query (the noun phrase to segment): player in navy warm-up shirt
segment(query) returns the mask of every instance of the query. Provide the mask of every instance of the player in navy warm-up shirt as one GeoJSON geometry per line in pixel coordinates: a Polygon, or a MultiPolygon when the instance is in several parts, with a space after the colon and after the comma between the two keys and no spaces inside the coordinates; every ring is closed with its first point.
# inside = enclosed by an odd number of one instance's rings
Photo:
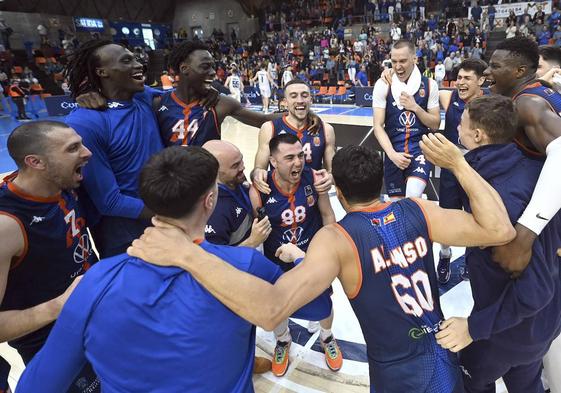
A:
{"type": "Polygon", "coordinates": [[[92,230],[95,243],[101,257],[106,257],[124,252],[129,244],[144,231],[152,214],[145,207],[138,195],[138,175],[144,163],[154,154],[163,149],[163,144],[160,136],[157,122],[152,109],[154,90],[144,86],[142,66],[126,48],[106,41],[90,41],[79,48],[67,68],[73,97],[92,90],[99,91],[107,100],[107,109],[102,111],[78,108],[68,115],[65,121],[77,131],[83,139],[84,145],[90,149],[93,155],[89,165],[84,172],[84,188],[102,217],[92,230]]]}
{"type": "MultiPolygon", "coordinates": [[[[473,215],[459,210],[442,209],[433,202],[417,199],[406,199],[393,204],[382,204],[379,199],[383,175],[382,161],[379,155],[362,146],[347,146],[338,151],[333,160],[333,174],[339,199],[349,215],[338,224],[324,227],[314,237],[302,262],[284,275],[273,285],[237,270],[196,247],[178,232],[159,227],[132,246],[130,253],[157,263],[173,263],[191,272],[216,296],[243,317],[267,329],[272,328],[293,311],[323,292],[337,276],[352,302],[366,340],[370,372],[371,390],[378,393],[399,392],[463,392],[460,371],[453,356],[436,345],[434,334],[443,318],[439,308],[433,263],[430,256],[434,241],[456,245],[483,246],[502,244],[512,239],[514,232],[498,194],[467,164],[459,149],[439,134],[424,137],[423,154],[436,165],[450,169],[459,180],[474,207],[473,215]]],[[[305,255],[292,244],[281,246],[279,253],[281,260],[292,261],[305,255]]]]}
{"type": "Polygon", "coordinates": [[[230,142],[213,140],[206,143],[203,147],[212,154],[218,161],[220,166],[218,176],[218,199],[216,207],[208,221],[205,230],[205,239],[214,244],[247,246],[255,248],[262,244],[271,231],[271,226],[267,216],[260,220],[253,218],[253,211],[249,195],[249,189],[244,172],[245,168],[242,155],[239,149],[230,142]]]}
{"type": "Polygon", "coordinates": [[[312,132],[308,119],[312,102],[312,96],[308,84],[302,80],[294,79],[286,84],[284,92],[288,113],[281,118],[263,124],[259,133],[258,150],[256,154],[254,168],[251,175],[255,187],[262,193],[268,194],[272,191],[268,184],[267,169],[269,165],[269,142],[273,137],[287,133],[296,136],[301,142],[305,156],[305,165],[319,172],[315,186],[321,193],[327,190],[332,186],[331,176],[323,176],[332,170],[331,162],[335,151],[335,135],[333,127],[329,124],[322,121],[318,132],[312,132]]]}
{"type": "MultiPolygon", "coordinates": [[[[483,73],[487,66],[486,63],[478,59],[466,59],[460,65],[457,77],[455,90],[441,90],[439,96],[444,111],[446,112],[444,134],[451,142],[457,145],[461,145],[458,134],[458,128],[464,108],[467,102],[489,92],[481,87],[485,80],[483,73]]],[[[439,206],[450,209],[462,209],[461,193],[462,191],[451,172],[445,169],[441,169],[439,187],[439,206]]],[[[438,281],[442,284],[446,284],[449,280],[451,275],[450,264],[452,257],[452,249],[447,245],[441,245],[437,270],[437,275],[438,281]]],[[[467,269],[465,267],[460,270],[461,278],[468,279],[467,269]]]]}
{"type": "MultiPolygon", "coordinates": [[[[82,144],[76,132],[63,123],[51,121],[39,121],[19,126],[11,134],[7,142],[9,154],[18,166],[18,171],[6,177],[0,188],[0,337],[18,351],[26,365],[44,344],[65,301],[77,283],[76,278],[84,273],[97,259],[93,251],[87,230],[89,215],[84,199],[72,190],[79,186],[82,179],[82,168],[92,155],[82,144]]],[[[76,370],[76,383],[66,387],[69,391],[79,393],[100,391],[99,382],[90,367],[83,364],[76,370]]],[[[46,376],[41,383],[48,384],[50,379],[46,376]]]]}
{"type": "MultiPolygon", "coordinates": [[[[65,307],[44,348],[26,369],[18,384],[18,392],[61,392],[68,386],[73,376],[87,360],[91,361],[105,392],[227,392],[253,392],[252,370],[255,347],[255,326],[235,314],[211,295],[189,273],[177,268],[151,265],[137,258],[124,254],[104,260],[89,271],[65,307]]],[[[209,152],[197,147],[171,147],[154,156],[146,165],[141,174],[139,185],[142,198],[160,219],[184,231],[206,250],[226,260],[236,268],[273,283],[282,275],[280,269],[256,251],[248,248],[213,245],[203,240],[205,224],[216,204],[218,162],[209,152]]],[[[322,296],[298,312],[297,317],[322,318],[329,314],[331,302],[328,296],[322,296]]]]}
{"type": "Polygon", "coordinates": [[[400,197],[407,196],[420,197],[423,192],[428,181],[432,165],[426,161],[419,147],[419,142],[422,136],[428,133],[430,129],[437,130],[440,124],[438,85],[435,81],[422,76],[415,63],[416,59],[414,44],[405,40],[399,40],[394,45],[391,51],[392,67],[394,71],[391,86],[387,85],[383,78],[377,81],[373,89],[374,134],[385,153],[384,174],[384,181],[387,194],[391,197],[400,197]]]}
{"type": "MultiPolygon", "coordinates": [[[[492,260],[491,250],[472,247],[466,249],[466,261],[470,270],[470,281],[475,305],[469,318],[452,318],[450,328],[445,328],[441,333],[447,346],[459,350],[469,344],[461,353],[461,363],[465,370],[464,381],[468,392],[486,392],[494,390],[496,380],[502,377],[510,393],[535,393],[544,391],[541,381],[542,360],[551,343],[561,330],[561,274],[556,250],[561,241],[561,214],[557,214],[534,243],[531,262],[522,275],[514,280],[492,260]]],[[[543,160],[528,157],[513,143],[509,143],[515,135],[517,117],[511,100],[505,97],[491,96],[476,99],[470,102],[463,116],[460,131],[461,142],[471,151],[465,155],[469,164],[497,190],[505,204],[511,220],[514,224],[528,203],[543,165],[543,160]]],[[[464,201],[466,211],[471,209],[466,197],[464,201]]]]}

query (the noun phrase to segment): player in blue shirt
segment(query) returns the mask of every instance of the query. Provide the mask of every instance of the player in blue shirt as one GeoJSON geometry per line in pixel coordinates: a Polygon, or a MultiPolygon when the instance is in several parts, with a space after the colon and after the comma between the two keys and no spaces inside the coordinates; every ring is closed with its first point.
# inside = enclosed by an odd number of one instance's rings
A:
{"type": "Polygon", "coordinates": [[[329,190],[332,184],[331,176],[324,176],[330,174],[332,169],[331,162],[336,149],[334,128],[329,124],[320,120],[319,132],[313,132],[309,120],[310,109],[312,104],[312,96],[308,84],[301,80],[295,79],[286,84],[284,94],[288,111],[283,117],[263,124],[259,133],[258,150],[256,154],[254,168],[251,175],[252,180],[256,188],[263,193],[268,194],[272,191],[268,184],[267,171],[270,156],[269,143],[273,137],[286,133],[297,136],[302,143],[306,166],[318,172],[316,188],[320,193],[329,190]]]}
{"type": "MultiPolygon", "coordinates": [[[[470,316],[466,318],[452,318],[444,323],[442,331],[437,335],[440,343],[456,352],[461,350],[460,358],[464,371],[464,383],[468,392],[483,392],[494,391],[496,380],[502,377],[510,393],[525,393],[544,392],[541,377],[543,357],[561,330],[561,278],[559,262],[556,250],[561,242],[561,214],[557,214],[546,227],[533,245],[531,262],[523,274],[514,280],[492,260],[491,250],[472,247],[466,249],[466,261],[470,269],[470,281],[475,305],[470,316]]],[[[517,117],[511,99],[499,96],[489,96],[475,99],[468,104],[462,118],[460,133],[462,144],[470,150],[466,155],[467,162],[497,190],[506,206],[511,222],[515,223],[529,201],[543,165],[543,160],[528,157],[511,142],[515,135],[517,117]]],[[[466,199],[465,207],[469,212],[470,206],[466,199]]]]}
{"type": "MultiPolygon", "coordinates": [[[[89,218],[84,202],[73,190],[80,185],[84,166],[91,157],[91,152],[82,145],[81,139],[74,130],[63,123],[51,121],[38,121],[19,126],[12,132],[7,141],[8,151],[19,170],[6,177],[0,187],[0,341],[7,342],[19,352],[25,364],[29,363],[45,342],[66,300],[84,273],[97,259],[93,251],[86,226],[89,218]]],[[[76,370],[76,382],[66,387],[71,393],[100,392],[99,382],[90,367],[84,364],[76,370]]],[[[41,379],[41,384],[49,384],[49,377],[41,379]]]]}
{"type": "Polygon", "coordinates": [[[142,66],[126,48],[108,41],[91,41],[79,47],[66,69],[73,98],[92,90],[97,91],[107,100],[107,109],[100,111],[78,107],[66,117],[66,123],[73,127],[83,139],[83,143],[91,150],[93,155],[88,166],[84,171],[84,179],[83,186],[101,215],[100,220],[92,230],[96,245],[101,257],[106,257],[124,252],[133,240],[140,235],[147,225],[152,214],[144,205],[138,194],[138,175],[144,163],[154,154],[163,149],[163,144],[160,136],[157,122],[152,110],[153,89],[145,88],[142,66]]]}
{"type": "MultiPolygon", "coordinates": [[[[465,105],[473,99],[479,97],[487,92],[481,87],[485,81],[483,73],[487,67],[486,63],[478,59],[466,59],[460,64],[456,82],[456,89],[452,91],[448,90],[441,90],[439,94],[441,105],[446,114],[445,119],[444,135],[453,143],[457,145],[461,144],[458,134],[458,128],[465,105]]],[[[441,169],[439,187],[439,206],[443,208],[454,209],[462,209],[461,195],[462,191],[452,173],[445,169],[441,169]]],[[[439,256],[439,262],[437,268],[437,275],[439,283],[446,284],[449,280],[451,275],[450,264],[452,257],[452,251],[449,246],[442,244],[439,256]]],[[[466,280],[468,279],[467,269],[465,267],[459,270],[462,278],[466,280]]]]}
{"type": "Polygon", "coordinates": [[[391,197],[418,197],[422,195],[429,178],[432,165],[426,161],[420,149],[419,144],[421,137],[431,130],[438,130],[440,123],[440,118],[438,86],[435,81],[422,76],[415,63],[416,59],[415,48],[412,43],[406,40],[399,40],[393,46],[391,53],[392,67],[395,73],[390,87],[383,79],[379,79],[374,86],[373,97],[374,134],[385,153],[384,164],[384,181],[387,194],[391,197]]]}
{"type": "MultiPolygon", "coordinates": [[[[272,230],[263,244],[265,256],[276,263],[285,271],[292,269],[295,265],[285,263],[278,258],[276,253],[280,246],[286,243],[293,243],[306,250],[312,238],[322,226],[335,222],[335,217],[327,192],[319,193],[314,186],[314,173],[305,164],[305,153],[300,139],[292,134],[286,133],[275,136],[270,140],[268,149],[271,153],[270,161],[273,168],[267,176],[268,185],[272,191],[268,194],[260,193],[254,188],[250,188],[250,199],[256,216],[261,213],[269,218],[272,230]]],[[[331,370],[338,371],[342,366],[343,357],[331,331],[333,315],[319,322],[317,329],[312,323],[307,330],[320,330],[320,338],[324,350],[326,363],[331,370]]],[[[287,319],[274,329],[277,341],[272,368],[273,373],[278,376],[284,375],[288,369],[291,338],[287,319]]]]}
{"type": "MultiPolygon", "coordinates": [[[[255,326],[235,314],[211,295],[188,273],[180,269],[156,266],[123,254],[102,261],[89,271],[68,301],[45,346],[24,372],[18,384],[18,392],[58,393],[67,388],[74,375],[87,360],[91,362],[101,382],[104,392],[246,392],[253,392],[252,371],[255,346],[255,326]]],[[[160,219],[181,230],[208,251],[228,261],[232,266],[273,283],[281,276],[281,270],[256,251],[248,248],[213,245],[203,240],[205,225],[216,204],[218,162],[210,153],[199,147],[171,147],[152,157],[142,170],[139,182],[139,193],[146,204],[160,219]]],[[[331,306],[330,297],[322,296],[298,312],[299,317],[326,317],[331,306]]]]}
{"type": "MultiPolygon", "coordinates": [[[[434,262],[431,256],[433,241],[456,245],[480,246],[502,244],[511,240],[514,232],[499,196],[466,162],[458,148],[439,134],[423,136],[423,152],[434,164],[452,170],[469,197],[473,213],[439,208],[434,202],[417,199],[406,199],[390,204],[384,204],[379,199],[383,175],[382,161],[378,154],[360,146],[347,146],[338,151],[333,160],[333,173],[338,197],[348,214],[340,223],[324,227],[314,237],[302,263],[285,274],[273,285],[237,270],[190,243],[180,231],[164,227],[152,230],[130,248],[129,253],[157,263],[172,263],[189,271],[217,297],[243,317],[267,329],[272,328],[293,311],[328,288],[337,276],[351,301],[365,337],[370,368],[371,391],[380,393],[395,392],[463,392],[461,373],[454,356],[437,345],[434,334],[443,318],[438,301],[434,262]]],[[[290,244],[279,249],[281,259],[290,261],[305,254],[290,244]]]]}

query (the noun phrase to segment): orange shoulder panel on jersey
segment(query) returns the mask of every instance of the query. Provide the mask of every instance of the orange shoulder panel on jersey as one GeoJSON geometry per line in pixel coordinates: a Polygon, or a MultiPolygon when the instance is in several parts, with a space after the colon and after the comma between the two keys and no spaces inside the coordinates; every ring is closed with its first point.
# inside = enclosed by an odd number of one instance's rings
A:
{"type": "Polygon", "coordinates": [[[362,282],[363,278],[361,263],[359,254],[358,250],[354,241],[345,229],[339,224],[335,222],[334,226],[348,241],[353,251],[355,263],[358,270],[359,277],[357,284],[352,293],[348,294],[347,295],[350,300],[354,299],[358,294],[362,286],[362,282]]]}

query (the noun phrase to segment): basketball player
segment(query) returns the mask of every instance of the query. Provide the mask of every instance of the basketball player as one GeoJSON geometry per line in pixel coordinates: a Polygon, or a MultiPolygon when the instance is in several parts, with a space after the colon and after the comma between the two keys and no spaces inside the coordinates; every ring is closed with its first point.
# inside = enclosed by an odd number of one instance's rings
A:
{"type": "MultiPolygon", "coordinates": [[[[24,372],[18,384],[18,393],[59,393],[65,390],[76,373],[88,359],[94,365],[104,390],[108,392],[253,392],[252,373],[255,345],[255,326],[236,315],[211,295],[187,273],[177,268],[161,268],[124,254],[101,261],[89,271],[66,304],[45,346],[24,372]]],[[[199,147],[170,147],[152,157],[141,171],[138,191],[148,207],[161,218],[185,231],[207,250],[227,260],[237,268],[274,283],[281,274],[280,269],[255,250],[248,248],[213,245],[203,240],[206,222],[216,203],[218,162],[210,153],[199,147]]],[[[325,295],[299,311],[304,317],[328,315],[332,302],[325,295]]]]}
{"type": "Polygon", "coordinates": [[[376,82],[373,92],[373,98],[374,134],[385,153],[384,166],[384,180],[387,194],[391,197],[420,197],[423,193],[433,165],[427,162],[420,149],[419,142],[422,136],[428,133],[430,129],[439,129],[440,119],[438,86],[435,81],[422,75],[415,63],[416,59],[415,45],[406,40],[399,40],[393,46],[391,53],[392,67],[395,73],[390,87],[381,78],[376,82]]]}
{"type": "Polygon", "coordinates": [[[251,175],[254,186],[262,193],[269,194],[271,190],[267,180],[267,168],[269,164],[269,142],[275,136],[285,133],[297,136],[301,141],[305,156],[305,165],[318,172],[315,188],[321,193],[328,191],[332,183],[330,174],[332,169],[331,163],[335,150],[335,135],[333,127],[328,123],[320,121],[319,132],[312,132],[308,126],[308,119],[312,102],[312,97],[309,86],[303,80],[295,79],[286,84],[284,93],[288,111],[283,117],[263,124],[259,133],[258,150],[256,154],[254,169],[251,175]]]}
{"type": "MultiPolygon", "coordinates": [[[[158,228],[148,228],[145,233],[128,251],[132,255],[160,264],[172,264],[187,270],[212,293],[238,314],[266,329],[273,328],[293,311],[328,288],[335,277],[339,278],[359,320],[366,341],[370,370],[371,392],[430,392],[447,393],[463,391],[461,377],[455,356],[437,345],[434,334],[443,318],[440,308],[432,252],[432,241],[461,246],[487,246],[505,243],[513,238],[514,232],[499,196],[466,162],[460,150],[440,134],[423,136],[423,153],[436,165],[450,169],[457,178],[469,197],[473,213],[440,208],[435,203],[419,199],[406,199],[384,204],[379,199],[383,175],[382,161],[378,154],[360,146],[347,146],[338,151],[333,160],[333,173],[338,197],[348,215],[337,224],[324,227],[314,237],[302,262],[285,274],[273,285],[239,271],[194,245],[182,232],[157,221],[158,228]]],[[[282,260],[292,261],[305,255],[289,243],[276,252],[282,260]]]]}
{"type": "MultiPolygon", "coordinates": [[[[271,222],[272,231],[263,244],[265,256],[276,263],[285,271],[292,269],[295,265],[285,263],[277,257],[276,251],[282,244],[293,243],[306,250],[312,238],[321,227],[335,222],[335,216],[327,193],[318,193],[314,187],[314,172],[304,164],[305,156],[300,140],[294,135],[286,133],[274,137],[269,141],[270,160],[272,168],[268,175],[268,185],[271,190],[269,194],[260,193],[254,188],[250,188],[250,199],[256,216],[261,208],[271,222]]],[[[331,331],[333,320],[333,314],[328,318],[321,321],[317,327],[313,320],[307,329],[312,333],[320,328],[320,340],[324,349],[326,363],[331,370],[338,371],[342,365],[343,357],[331,331]]],[[[288,369],[291,338],[287,320],[274,329],[277,342],[274,354],[272,369],[273,373],[278,376],[284,375],[288,369]]]]}
{"type": "MultiPolygon", "coordinates": [[[[442,346],[456,352],[461,350],[460,359],[464,371],[464,384],[467,392],[471,393],[495,391],[495,381],[502,377],[510,393],[533,393],[544,392],[541,378],[543,357],[561,329],[561,275],[556,250],[561,241],[561,214],[556,214],[534,243],[531,261],[523,275],[514,280],[492,260],[490,250],[477,247],[467,247],[465,257],[470,270],[470,281],[475,305],[468,318],[453,318],[445,321],[436,337],[442,346]]],[[[512,222],[515,223],[530,199],[544,161],[528,157],[512,142],[517,130],[517,116],[512,102],[509,98],[496,95],[477,98],[467,104],[459,130],[462,145],[471,150],[465,156],[469,164],[496,189],[504,202],[512,222]]],[[[465,206],[469,212],[469,203],[464,200],[465,206]]]]}
{"type": "MultiPolygon", "coordinates": [[[[444,135],[453,143],[459,146],[458,128],[465,105],[473,99],[483,95],[486,91],[481,87],[485,81],[483,73],[487,67],[486,63],[478,59],[466,59],[460,64],[456,82],[456,87],[455,91],[445,90],[439,92],[440,101],[443,109],[446,113],[444,135]]],[[[451,172],[445,169],[441,169],[439,188],[439,206],[443,208],[452,209],[462,209],[461,195],[462,191],[451,172]]],[[[452,257],[452,251],[449,246],[442,244],[439,256],[439,261],[437,269],[437,275],[439,283],[444,284],[448,283],[451,275],[450,264],[452,257]]],[[[459,271],[462,279],[466,280],[469,278],[466,266],[459,271]]]]}
{"type": "Polygon", "coordinates": [[[253,217],[253,210],[249,195],[249,188],[245,186],[246,179],[244,173],[245,168],[242,155],[239,149],[231,143],[226,141],[210,140],[202,146],[213,155],[219,162],[218,182],[218,199],[216,207],[209,219],[205,229],[205,239],[214,244],[247,246],[255,248],[261,245],[267,238],[272,230],[268,217],[264,217],[260,220],[253,217]]]}
{"type": "Polygon", "coordinates": [[[230,73],[225,82],[225,86],[229,89],[231,97],[235,99],[241,103],[241,97],[244,87],[240,77],[239,72],[236,65],[232,63],[230,73]]]}
{"type": "MultiPolygon", "coordinates": [[[[522,149],[532,156],[542,157],[547,156],[529,204],[519,218],[516,225],[517,236],[513,242],[493,249],[493,259],[508,271],[517,272],[524,270],[530,261],[534,241],[549,221],[561,209],[561,177],[557,175],[561,162],[561,96],[534,79],[539,62],[539,53],[537,44],[529,38],[516,37],[504,41],[498,45],[490,60],[489,68],[484,73],[491,86],[491,91],[511,98],[515,101],[519,122],[519,129],[515,141],[522,149]]],[[[545,369],[549,379],[553,385],[561,388],[561,376],[558,372],[558,365],[561,360],[561,340],[557,339],[552,345],[552,349],[544,361],[545,369]]]]}
{"type": "MultiPolygon", "coordinates": [[[[80,280],[83,273],[97,260],[92,250],[86,227],[86,212],[82,201],[72,189],[77,188],[83,179],[82,170],[91,157],[91,152],[82,145],[81,139],[74,130],[63,123],[51,121],[39,121],[18,126],[10,135],[7,142],[8,151],[19,170],[6,177],[0,187],[0,342],[7,342],[19,352],[25,364],[29,363],[45,342],[64,304],[80,280]]],[[[100,392],[100,386],[90,366],[81,365],[73,376],[77,379],[65,388],[72,392],[100,392]]],[[[46,376],[41,382],[47,386],[50,380],[46,376]]]]}
{"type": "MultiPolygon", "coordinates": [[[[266,115],[246,109],[237,101],[225,95],[220,95],[215,107],[208,109],[198,102],[209,93],[209,85],[215,76],[214,60],[207,47],[201,41],[187,41],[171,51],[170,66],[179,76],[178,88],[173,92],[164,93],[159,102],[155,102],[156,112],[162,136],[166,145],[192,145],[201,146],[209,140],[221,139],[220,126],[227,115],[231,116],[243,123],[255,127],[260,127],[264,123],[282,116],[277,114],[270,114],[266,115]]],[[[320,123],[319,118],[314,114],[310,114],[311,122],[317,127],[320,123]]]]}
{"type": "Polygon", "coordinates": [[[145,86],[142,65],[135,58],[134,54],[122,46],[107,41],[95,40],[83,44],[74,54],[66,69],[72,96],[76,97],[91,91],[99,92],[101,104],[107,103],[107,110],[93,110],[80,107],[71,112],[64,121],[78,132],[84,144],[93,154],[88,166],[84,170],[83,186],[101,215],[100,221],[91,229],[99,254],[103,258],[124,252],[133,239],[142,233],[152,215],[138,196],[138,175],[143,165],[150,157],[164,148],[160,135],[157,122],[152,110],[152,103],[155,90],[145,86]]]}
{"type": "Polygon", "coordinates": [[[278,95],[278,84],[279,80],[277,68],[278,67],[273,57],[271,59],[268,63],[267,67],[267,71],[269,75],[271,81],[275,82],[272,89],[271,96],[273,100],[277,100],[277,98],[280,102],[280,98],[278,95]]]}
{"type": "Polygon", "coordinates": [[[292,68],[291,66],[287,66],[282,76],[281,87],[284,89],[288,83],[294,79],[293,73],[292,72],[292,68]]]}
{"type": "Polygon", "coordinates": [[[250,81],[253,82],[258,81],[259,87],[260,92],[263,104],[263,111],[266,115],[269,111],[269,103],[271,95],[271,87],[278,89],[278,86],[267,71],[266,69],[266,65],[263,61],[260,66],[260,70],[256,74],[254,78],[250,81]]]}
{"type": "MultiPolygon", "coordinates": [[[[243,157],[239,149],[228,141],[212,140],[204,143],[203,148],[211,153],[217,160],[219,164],[218,175],[218,196],[216,206],[205,227],[205,239],[211,243],[236,246],[236,245],[257,248],[266,240],[272,230],[268,217],[252,219],[253,215],[251,203],[249,196],[249,189],[245,185],[245,181],[243,157]]],[[[271,370],[271,361],[262,357],[255,357],[254,373],[263,373],[271,370]]]]}
{"type": "Polygon", "coordinates": [[[541,78],[546,74],[553,68],[559,69],[561,66],[561,48],[551,45],[542,45],[538,47],[539,55],[539,61],[537,70],[535,75],[539,78],[541,78]]]}

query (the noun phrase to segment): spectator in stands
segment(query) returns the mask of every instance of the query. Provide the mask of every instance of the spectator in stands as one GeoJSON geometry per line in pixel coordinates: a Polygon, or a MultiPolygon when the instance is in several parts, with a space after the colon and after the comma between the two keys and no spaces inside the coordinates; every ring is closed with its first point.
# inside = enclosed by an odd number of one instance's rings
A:
{"type": "Polygon", "coordinates": [[[478,25],[480,24],[481,16],[483,11],[480,5],[479,6],[479,2],[476,2],[474,7],[471,8],[471,16],[474,22],[478,25]]]}
{"type": "Polygon", "coordinates": [[[476,59],[482,59],[483,51],[478,41],[472,49],[470,55],[471,58],[476,59]]]}
{"type": "Polygon", "coordinates": [[[559,25],[556,27],[556,31],[553,33],[553,37],[552,37],[555,41],[554,45],[555,44],[558,48],[559,47],[561,46],[561,25],[559,25]]]}
{"type": "Polygon", "coordinates": [[[549,30],[548,26],[544,25],[541,31],[537,33],[538,35],[538,45],[545,45],[549,44],[549,41],[551,37],[551,34],[549,30]]]}
{"type": "Polygon", "coordinates": [[[10,50],[11,49],[10,42],[10,37],[13,32],[13,30],[11,27],[7,26],[4,19],[0,19],[0,33],[2,40],[2,44],[6,50],[10,50]]]}
{"type": "Polygon", "coordinates": [[[392,26],[390,30],[390,36],[393,42],[395,42],[401,39],[402,34],[402,30],[401,29],[397,24],[393,23],[392,22],[392,26]]]}
{"type": "MultiPolygon", "coordinates": [[[[510,21],[509,23],[508,21],[508,26],[505,32],[506,32],[506,39],[513,38],[516,36],[517,30],[516,22],[514,22],[510,21]]],[[[508,18],[507,21],[509,20],[508,18]]]]}
{"type": "Polygon", "coordinates": [[[446,76],[446,80],[452,80],[452,76],[455,64],[454,60],[455,58],[455,52],[452,52],[445,58],[444,63],[445,70],[446,76]]]}
{"type": "Polygon", "coordinates": [[[442,86],[442,83],[446,75],[446,71],[445,66],[441,63],[443,62],[439,60],[436,66],[435,67],[435,79],[437,83],[439,88],[443,87],[442,86]]]}
{"type": "Polygon", "coordinates": [[[539,61],[538,68],[536,72],[536,77],[541,77],[545,74],[551,69],[555,67],[557,68],[561,67],[561,50],[558,46],[550,45],[543,45],[539,47],[539,61]]]}
{"type": "Polygon", "coordinates": [[[39,24],[37,27],[37,31],[39,35],[41,45],[44,45],[48,43],[48,31],[46,27],[42,24],[39,24]]]}
{"type": "Polygon", "coordinates": [[[27,120],[31,120],[27,115],[25,109],[25,100],[26,92],[20,86],[20,80],[16,78],[12,80],[12,82],[8,90],[8,94],[12,99],[18,109],[18,113],[17,120],[23,121],[27,120]]]}
{"type": "Polygon", "coordinates": [[[543,25],[545,22],[545,12],[544,14],[541,4],[538,8],[537,12],[534,15],[532,20],[535,26],[536,25],[543,25]]]}

